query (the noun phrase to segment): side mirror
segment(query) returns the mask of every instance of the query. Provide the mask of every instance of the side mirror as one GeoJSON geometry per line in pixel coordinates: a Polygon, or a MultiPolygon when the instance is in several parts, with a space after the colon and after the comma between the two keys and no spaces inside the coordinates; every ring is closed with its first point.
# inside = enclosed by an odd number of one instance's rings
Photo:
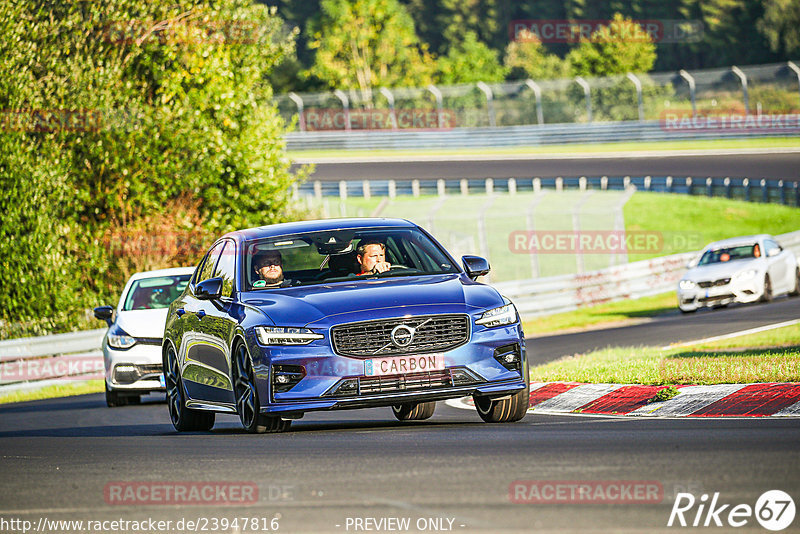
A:
{"type": "Polygon", "coordinates": [[[699,264],[700,256],[699,256],[692,259],[687,263],[686,267],[687,269],[691,269],[695,267],[699,264]]]}
{"type": "Polygon", "coordinates": [[[102,306],[96,307],[92,310],[96,319],[103,320],[107,323],[108,327],[112,325],[112,320],[114,307],[105,305],[107,306],[102,306]]]}
{"type": "Polygon", "coordinates": [[[488,274],[490,271],[490,266],[488,261],[482,257],[466,255],[468,256],[462,256],[462,261],[464,269],[468,277],[474,281],[479,277],[488,274]]]}
{"type": "Polygon", "coordinates": [[[223,284],[223,280],[220,276],[202,281],[195,286],[195,295],[198,299],[205,300],[213,300],[218,298],[221,296],[223,284]]]}

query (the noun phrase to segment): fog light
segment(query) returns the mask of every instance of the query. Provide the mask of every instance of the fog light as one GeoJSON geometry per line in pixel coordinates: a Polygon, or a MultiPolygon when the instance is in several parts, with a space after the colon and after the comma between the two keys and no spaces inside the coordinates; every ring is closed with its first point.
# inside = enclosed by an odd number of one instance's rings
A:
{"type": "Polygon", "coordinates": [[[519,344],[514,344],[506,345],[495,349],[494,354],[495,359],[504,367],[510,371],[521,372],[521,352],[519,344]]]}
{"type": "Polygon", "coordinates": [[[356,396],[359,392],[359,382],[357,378],[352,378],[348,379],[344,379],[339,382],[330,390],[322,396],[356,396]]]}
{"type": "Polygon", "coordinates": [[[305,370],[303,366],[289,365],[274,365],[272,368],[272,379],[273,391],[276,393],[282,393],[290,390],[305,377],[305,370]]]}

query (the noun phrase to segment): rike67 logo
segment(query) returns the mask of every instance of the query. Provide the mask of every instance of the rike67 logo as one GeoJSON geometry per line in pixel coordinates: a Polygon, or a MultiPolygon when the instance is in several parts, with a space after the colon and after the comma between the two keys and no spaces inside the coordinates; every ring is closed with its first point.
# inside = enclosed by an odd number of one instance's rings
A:
{"type": "Polygon", "coordinates": [[[732,505],[728,503],[721,503],[719,499],[720,493],[715,491],[709,503],[709,495],[704,494],[698,499],[690,493],[678,493],[667,523],[667,527],[678,526],[685,527],[690,526],[694,527],[725,526],[737,528],[750,524],[753,518],[764,528],[771,531],[782,531],[791,525],[795,517],[796,510],[794,500],[786,493],[779,490],[771,490],[762,494],[757,500],[753,508],[748,504],[732,505]]]}

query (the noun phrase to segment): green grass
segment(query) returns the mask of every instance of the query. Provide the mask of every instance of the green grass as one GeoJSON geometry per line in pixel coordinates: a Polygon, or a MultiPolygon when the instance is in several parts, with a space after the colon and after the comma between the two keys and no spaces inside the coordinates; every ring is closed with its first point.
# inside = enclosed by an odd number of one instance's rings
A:
{"type": "Polygon", "coordinates": [[[648,151],[703,150],[778,148],[800,148],[800,137],[775,137],[773,138],[679,141],[657,142],[636,142],[552,145],[524,147],[452,149],[389,150],[325,150],[293,151],[287,152],[290,159],[338,158],[367,157],[417,156],[444,155],[503,155],[597,153],[627,151],[635,152],[648,151]]]}
{"type": "Polygon", "coordinates": [[[644,319],[671,312],[677,309],[675,292],[669,292],[657,295],[631,300],[620,301],[587,307],[572,311],[535,318],[524,321],[524,330],[527,335],[548,334],[583,328],[603,326],[640,319],[644,319]]]}
{"type": "Polygon", "coordinates": [[[100,379],[95,380],[79,381],[50,386],[41,389],[29,391],[21,391],[0,395],[0,404],[44,399],[51,398],[79,395],[93,393],[99,393],[104,391],[104,381],[100,379]]]}
{"type": "Polygon", "coordinates": [[[700,196],[637,192],[626,204],[624,210],[626,231],[651,231],[660,232],[664,239],[662,249],[650,254],[631,254],[629,260],[633,261],[700,249],[710,242],[735,236],[768,233],[775,235],[800,230],[800,209],[776,204],[766,204],[700,196]]]}
{"type": "Polygon", "coordinates": [[[534,382],[569,381],[589,383],[623,383],[657,385],[780,382],[800,382],[800,325],[794,325],[775,330],[687,348],[627,347],[600,350],[583,355],[574,355],[531,369],[531,378],[534,382]]]}

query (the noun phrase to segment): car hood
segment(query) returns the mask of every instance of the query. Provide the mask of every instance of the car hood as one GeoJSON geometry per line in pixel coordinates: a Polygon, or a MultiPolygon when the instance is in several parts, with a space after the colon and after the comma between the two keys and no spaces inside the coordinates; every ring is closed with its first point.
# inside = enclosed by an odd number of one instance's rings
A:
{"type": "Polygon", "coordinates": [[[711,281],[731,277],[739,272],[751,269],[759,270],[763,269],[763,261],[757,257],[749,260],[737,260],[694,267],[685,274],[682,278],[694,281],[711,281]]]}
{"type": "Polygon", "coordinates": [[[475,283],[457,274],[372,279],[297,287],[280,290],[242,293],[242,303],[257,307],[277,325],[322,327],[337,323],[392,317],[408,314],[443,313],[464,313],[503,305],[503,300],[497,291],[489,286],[475,283]]]}
{"type": "Polygon", "coordinates": [[[116,325],[132,337],[143,338],[162,338],[164,334],[164,330],[168,308],[161,309],[135,310],[117,312],[116,325]]]}

